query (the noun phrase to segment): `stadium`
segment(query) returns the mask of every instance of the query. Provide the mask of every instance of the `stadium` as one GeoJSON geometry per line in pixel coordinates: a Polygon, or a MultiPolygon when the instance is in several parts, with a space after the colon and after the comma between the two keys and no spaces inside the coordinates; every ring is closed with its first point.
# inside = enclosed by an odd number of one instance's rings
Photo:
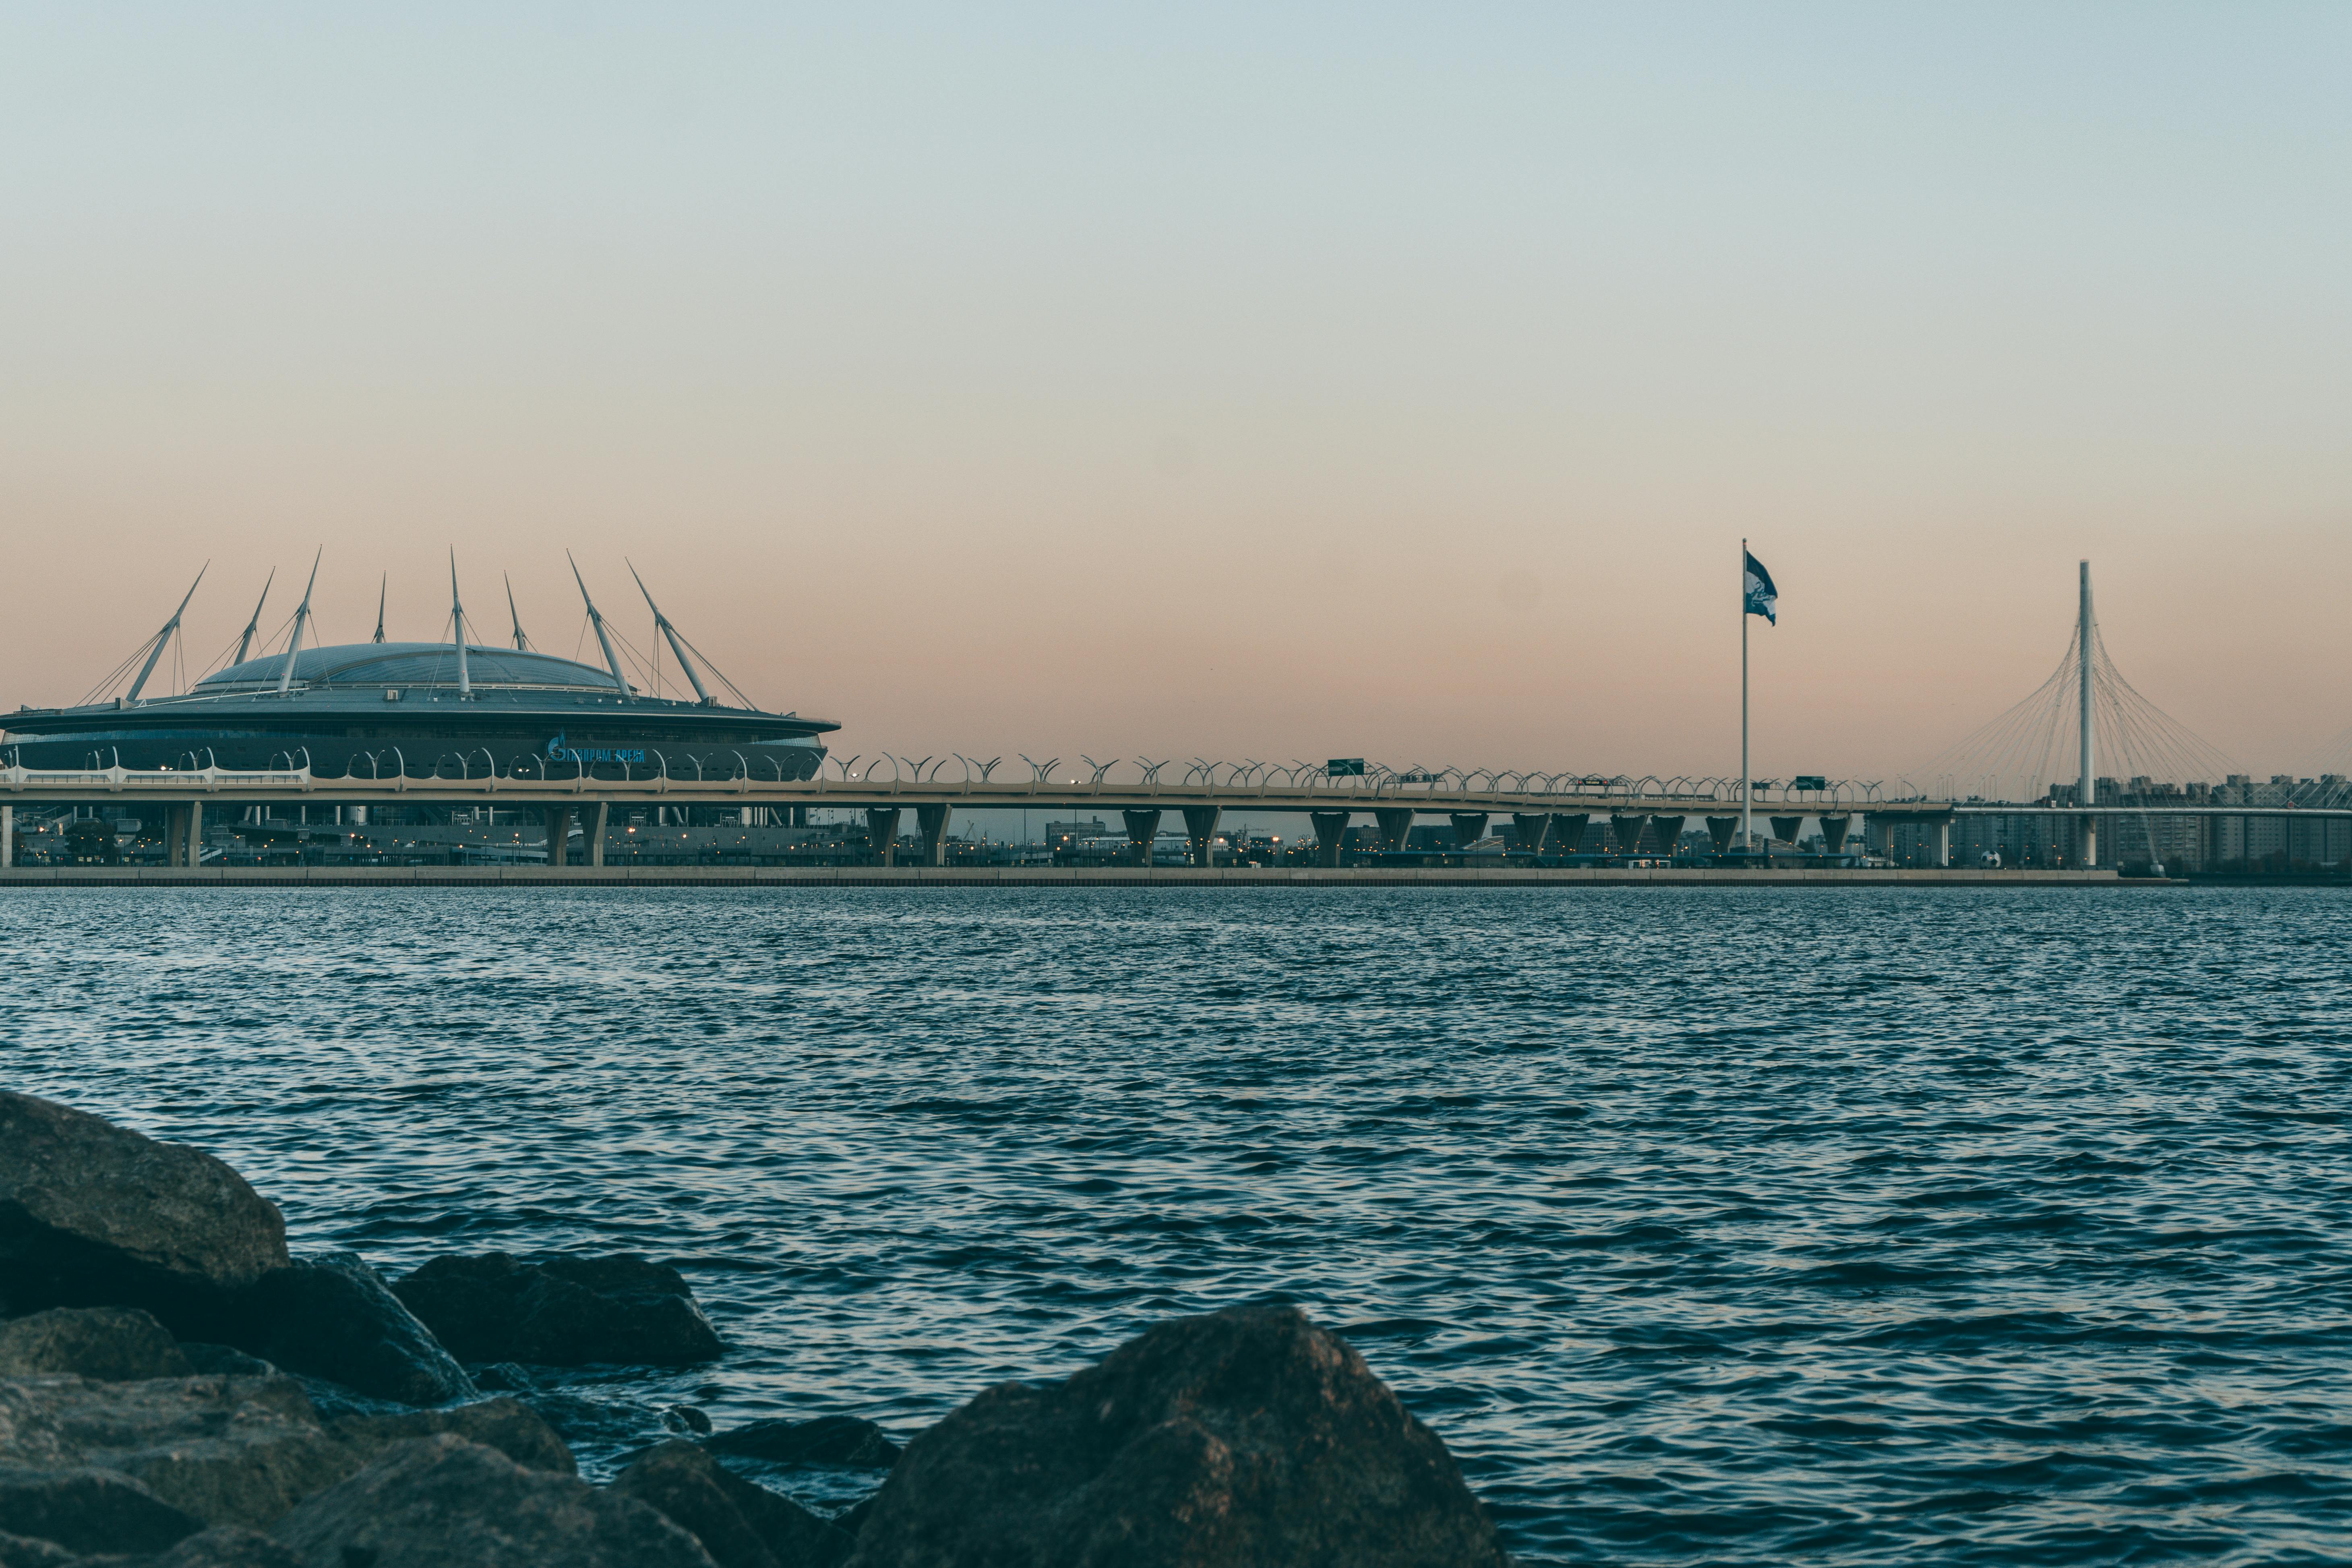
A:
{"type": "Polygon", "coordinates": [[[325,777],[636,777],[813,778],[826,754],[819,737],[839,727],[831,721],[761,710],[722,678],[645,595],[654,618],[656,658],[635,658],[651,692],[628,679],[611,627],[580,583],[586,618],[604,658],[602,668],[532,649],[516,616],[509,647],[478,641],[457,594],[454,569],[447,642],[385,642],[381,597],[374,641],[304,647],[311,596],[308,588],[280,649],[251,657],[260,605],[229,662],[173,696],[143,695],[164,653],[178,635],[188,600],[101,685],[101,693],[139,669],[125,691],[68,708],[21,708],[6,717],[0,758],[26,768],[227,769],[304,768],[325,777]],[[659,649],[666,643],[693,698],[661,696],[659,649]],[[735,700],[721,701],[713,682],[735,700]]]}

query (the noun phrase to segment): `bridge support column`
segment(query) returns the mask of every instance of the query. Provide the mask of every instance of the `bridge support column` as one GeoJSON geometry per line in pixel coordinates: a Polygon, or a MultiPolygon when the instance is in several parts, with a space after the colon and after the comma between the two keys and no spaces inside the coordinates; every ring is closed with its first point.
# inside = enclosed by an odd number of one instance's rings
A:
{"type": "Polygon", "coordinates": [[[933,805],[920,805],[916,807],[918,828],[921,837],[924,865],[938,867],[945,865],[945,844],[951,808],[946,802],[933,805]]]}
{"type": "Polygon", "coordinates": [[[203,839],[203,806],[201,801],[191,801],[184,809],[184,830],[186,845],[186,866],[190,868],[201,868],[203,839]]]}
{"type": "Polygon", "coordinates": [[[1345,837],[1352,813],[1343,810],[1312,811],[1309,816],[1318,841],[1319,865],[1329,868],[1341,866],[1345,837]]]}
{"type": "Polygon", "coordinates": [[[14,838],[14,805],[0,805],[0,870],[13,868],[14,838]]]}
{"type": "Polygon", "coordinates": [[[1716,854],[1719,857],[1730,854],[1738,831],[1739,819],[1735,816],[1709,816],[1706,819],[1716,854]]]}
{"type": "Polygon", "coordinates": [[[1936,825],[1937,835],[1936,865],[1939,868],[1948,868],[1951,864],[1951,837],[1953,820],[1949,816],[1938,819],[1936,825]]]}
{"type": "Polygon", "coordinates": [[[610,807],[608,802],[597,802],[586,817],[585,849],[585,863],[592,868],[602,868],[605,862],[606,836],[610,807]]]}
{"type": "Polygon", "coordinates": [[[1485,837],[1488,817],[1486,813],[1451,813],[1450,817],[1454,848],[1458,852],[1466,850],[1485,837]]]}
{"type": "Polygon", "coordinates": [[[1665,858],[1671,858],[1676,851],[1683,830],[1687,819],[1685,816],[1653,816],[1651,825],[1659,853],[1665,858]]]}
{"type": "Polygon", "coordinates": [[[163,807],[163,831],[166,866],[175,868],[184,864],[184,805],[172,805],[163,807]]]}
{"type": "Polygon", "coordinates": [[[877,808],[866,809],[869,849],[885,867],[895,865],[896,842],[900,814],[899,808],[877,808]]]}
{"type": "Polygon", "coordinates": [[[553,805],[545,808],[547,841],[547,864],[551,867],[563,867],[569,864],[569,837],[572,812],[570,806],[553,805]]]}
{"type": "Polygon", "coordinates": [[[1213,837],[1222,810],[1214,806],[1195,806],[1182,808],[1192,863],[1195,867],[1207,868],[1213,865],[1213,837]]]}
{"type": "Polygon", "coordinates": [[[1800,838],[1803,819],[1801,816],[1777,816],[1768,818],[1773,841],[1786,842],[1793,848],[1800,838]]]}
{"type": "Polygon", "coordinates": [[[1851,814],[1822,814],[1819,819],[1824,842],[1824,854],[1831,856],[1842,854],[1851,828],[1851,814]]]}
{"type": "Polygon", "coordinates": [[[1514,813],[1511,821],[1511,838],[1514,848],[1518,852],[1532,857],[1541,854],[1551,819],[1549,814],[1532,814],[1514,813]]]}
{"type": "Polygon", "coordinates": [[[1160,809],[1128,809],[1121,811],[1133,863],[1147,868],[1151,865],[1152,846],[1163,814],[1160,809]]]}
{"type": "Polygon", "coordinates": [[[1590,823],[1590,814],[1554,814],[1551,817],[1551,826],[1549,837],[1551,853],[1564,856],[1580,853],[1590,823]]]}
{"type": "MultiPolygon", "coordinates": [[[[2095,868],[2098,862],[2098,818],[2095,816],[2087,816],[2082,818],[2078,837],[2080,867],[2084,869],[2095,868]]],[[[2246,853],[2250,861],[2252,857],[2251,846],[2246,853]]]]}
{"type": "Polygon", "coordinates": [[[1642,814],[1612,814],[1610,820],[1612,836],[1620,855],[1630,856],[1637,852],[1641,836],[1648,822],[1648,816],[1642,814]]]}
{"type": "Polygon", "coordinates": [[[1389,853],[1401,853],[1408,847],[1410,832],[1415,812],[1408,807],[1376,808],[1373,813],[1378,827],[1382,851],[1389,853]]]}

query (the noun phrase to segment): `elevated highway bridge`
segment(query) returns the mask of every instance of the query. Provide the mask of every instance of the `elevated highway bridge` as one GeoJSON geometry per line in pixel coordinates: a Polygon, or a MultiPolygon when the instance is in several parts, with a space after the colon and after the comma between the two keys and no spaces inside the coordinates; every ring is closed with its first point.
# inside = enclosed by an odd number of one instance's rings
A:
{"type": "MultiPolygon", "coordinates": [[[[1136,763],[1137,779],[1113,780],[1109,764],[1089,764],[1083,779],[1035,763],[1029,781],[995,781],[993,763],[952,780],[928,758],[877,780],[874,771],[813,779],[758,778],[748,765],[728,776],[671,777],[665,769],[608,776],[584,764],[522,776],[492,771],[323,778],[309,769],[0,769],[0,868],[7,865],[17,806],[135,805],[142,819],[161,818],[172,865],[197,865],[206,820],[240,819],[251,806],[298,803],[314,808],[405,805],[484,806],[540,812],[554,844],[565,843],[574,819],[583,827],[589,865],[602,865],[605,825],[614,809],[683,807],[861,810],[887,864],[893,858],[903,815],[913,816],[925,864],[943,865],[949,827],[956,811],[1118,811],[1129,839],[1146,858],[1165,816],[1181,816],[1196,864],[1209,864],[1210,845],[1223,813],[1297,814],[1309,819],[1325,863],[1336,865],[1347,829],[1368,817],[1385,849],[1402,850],[1416,818],[1443,818],[1466,842],[1499,822],[1519,853],[1575,854],[1601,829],[1620,851],[1632,852],[1646,827],[1669,845],[1696,821],[1709,830],[1720,853],[1733,849],[1738,824],[1736,780],[1641,780],[1513,773],[1332,773],[1325,770],[1195,765],[1181,779],[1162,781],[1163,764],[1136,763]]],[[[1906,824],[1936,830],[1938,864],[1949,864],[1950,823],[1962,816],[2087,815],[2063,805],[1882,797],[1877,784],[1806,780],[1822,787],[1762,786],[1754,805],[1779,839],[1793,841],[1806,819],[1817,820],[1829,853],[1838,853],[1855,831],[1882,849],[1893,830],[1906,824]]],[[[2352,817],[2352,810],[2232,806],[2125,806],[2130,815],[2352,817]]]]}

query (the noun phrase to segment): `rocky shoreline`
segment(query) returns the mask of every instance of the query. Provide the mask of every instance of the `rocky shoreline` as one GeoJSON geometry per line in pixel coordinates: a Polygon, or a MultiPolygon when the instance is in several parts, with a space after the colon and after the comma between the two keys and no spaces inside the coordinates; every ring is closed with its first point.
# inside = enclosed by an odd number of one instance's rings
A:
{"type": "Polygon", "coordinates": [[[751,1422],[719,1431],[692,1405],[663,1413],[669,1437],[630,1452],[604,1485],[584,1480],[530,1369],[597,1364],[678,1367],[719,1360],[725,1345],[677,1270],[640,1257],[441,1256],[391,1281],[353,1253],[289,1254],[279,1212],[223,1162],[43,1100],[0,1090],[0,1568],[406,1568],[464,1563],[713,1568],[999,1568],[1003,1565],[1498,1567],[1508,1560],[1449,1453],[1342,1341],[1291,1308],[1251,1307],[1165,1321],[1063,1381],[992,1387],[902,1445],[874,1423],[841,1416],[751,1422]],[[877,1484],[850,1507],[824,1515],[750,1479],[764,1466],[814,1466],[871,1475],[877,1484]]]}

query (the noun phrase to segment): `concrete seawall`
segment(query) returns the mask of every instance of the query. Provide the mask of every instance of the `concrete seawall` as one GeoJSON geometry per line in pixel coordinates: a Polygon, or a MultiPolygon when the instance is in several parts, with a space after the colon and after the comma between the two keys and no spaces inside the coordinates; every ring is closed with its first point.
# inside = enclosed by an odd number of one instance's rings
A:
{"type": "Polygon", "coordinates": [[[1588,887],[1792,886],[1797,887],[2150,887],[2166,883],[2120,878],[2113,871],[1943,869],[1486,868],[799,868],[691,867],[636,868],[454,867],[168,868],[19,868],[0,872],[0,888],[118,887],[1588,887]]]}

